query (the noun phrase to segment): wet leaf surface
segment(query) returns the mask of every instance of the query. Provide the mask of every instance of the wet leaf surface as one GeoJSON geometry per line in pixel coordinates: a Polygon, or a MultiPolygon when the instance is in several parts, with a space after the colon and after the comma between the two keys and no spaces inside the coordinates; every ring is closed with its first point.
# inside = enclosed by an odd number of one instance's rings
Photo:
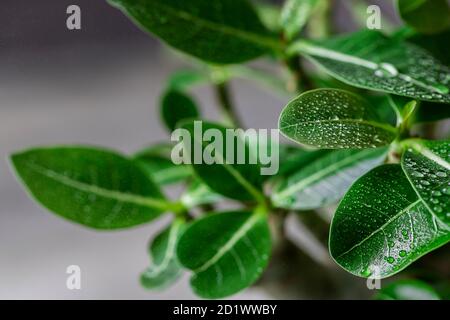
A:
{"type": "Polygon", "coordinates": [[[374,111],[375,107],[370,105],[368,101],[353,93],[335,89],[317,89],[302,94],[287,105],[282,111],[279,122],[279,128],[285,136],[297,142],[318,148],[333,149],[347,149],[374,148],[386,145],[393,141],[396,135],[396,129],[389,125],[381,123],[378,114],[374,111]]]}
{"type": "Polygon", "coordinates": [[[330,252],[334,260],[347,271],[361,277],[377,276],[382,278],[390,276],[400,271],[425,254],[447,243],[450,239],[450,225],[436,217],[434,213],[430,211],[414,190],[405,175],[400,165],[383,165],[369,172],[354,183],[339,205],[332,222],[329,242],[330,252]]]}

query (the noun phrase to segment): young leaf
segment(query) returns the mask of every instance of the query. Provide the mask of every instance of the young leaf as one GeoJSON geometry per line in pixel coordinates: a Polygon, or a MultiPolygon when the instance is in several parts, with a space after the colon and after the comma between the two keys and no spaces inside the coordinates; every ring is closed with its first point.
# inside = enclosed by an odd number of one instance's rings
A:
{"type": "MultiPolygon", "coordinates": [[[[187,152],[197,176],[214,191],[222,195],[233,199],[245,201],[257,200],[262,202],[262,181],[260,173],[260,168],[258,164],[251,164],[249,160],[254,156],[247,144],[242,137],[236,136],[229,140],[234,142],[234,149],[226,144],[227,128],[220,125],[206,122],[192,121],[187,121],[181,124],[181,128],[186,130],[189,134],[187,138],[183,137],[184,152],[187,152]],[[214,137],[211,137],[211,142],[207,142],[203,141],[203,134],[207,131],[217,133],[218,136],[222,138],[222,143],[214,137]],[[210,164],[204,161],[199,161],[195,158],[204,156],[206,154],[211,156],[212,163],[210,164]],[[239,164],[236,157],[239,153],[247,159],[244,164],[239,164]],[[231,155],[234,155],[231,160],[226,157],[231,155]]],[[[234,133],[232,129],[229,133],[234,133]]]]}
{"type": "Polygon", "coordinates": [[[266,216],[258,212],[253,213],[247,212],[226,212],[207,216],[192,223],[182,236],[178,243],[177,254],[180,263],[186,268],[192,270],[194,274],[191,279],[191,286],[198,295],[205,298],[222,298],[236,293],[254,283],[259,277],[267,265],[271,249],[271,240],[266,216]]]}
{"type": "Polygon", "coordinates": [[[161,115],[164,123],[169,131],[175,130],[177,123],[183,120],[193,118],[199,118],[199,112],[196,104],[191,97],[184,93],[180,91],[176,90],[168,90],[163,96],[161,100],[161,115]]]}
{"type": "Polygon", "coordinates": [[[280,24],[282,25],[287,40],[292,40],[295,36],[299,34],[307,22],[316,5],[318,2],[318,0],[287,0],[283,8],[281,15],[281,20],[280,24]]]}
{"type": "Polygon", "coordinates": [[[356,181],[344,197],[339,206],[333,219],[330,232],[329,246],[332,257],[339,265],[352,274],[363,277],[373,276],[382,278],[390,276],[400,271],[425,254],[447,243],[450,239],[450,225],[440,220],[431,212],[417,195],[399,165],[383,165],[371,171],[356,181]]]}
{"type": "Polygon", "coordinates": [[[164,211],[172,209],[158,188],[133,161],[111,151],[75,146],[77,147],[61,147],[37,148],[14,154],[11,161],[23,183],[38,202],[51,211],[65,218],[92,228],[105,229],[114,229],[130,227],[150,221],[157,217],[164,211]]]}
{"type": "Polygon", "coordinates": [[[409,98],[393,95],[388,96],[388,101],[392,109],[396,112],[397,125],[400,131],[405,128],[409,128],[418,108],[418,102],[409,98]]]}
{"type": "Polygon", "coordinates": [[[182,270],[176,256],[176,245],[184,227],[184,221],[181,219],[175,219],[171,226],[163,231],[157,236],[154,238],[149,247],[149,253],[152,259],[152,265],[143,272],[140,279],[143,286],[148,289],[163,289],[168,287],[180,277],[182,273],[182,270]]]}
{"type": "Polygon", "coordinates": [[[409,25],[421,33],[430,34],[437,33],[446,29],[450,26],[450,8],[447,0],[397,0],[397,5],[398,11],[402,19],[409,25]]]}
{"type": "Polygon", "coordinates": [[[169,185],[185,181],[192,176],[192,171],[190,167],[186,165],[177,165],[170,159],[170,154],[174,145],[168,144],[158,144],[141,151],[135,155],[135,160],[144,170],[157,185],[169,185]]]}
{"type": "Polygon", "coordinates": [[[311,42],[299,41],[288,50],[292,53],[301,53],[308,57],[314,62],[322,67],[331,75],[342,81],[357,87],[390,93],[427,101],[450,103],[449,89],[450,85],[450,69],[439,62],[426,51],[412,44],[403,42],[399,39],[390,39],[376,31],[365,30],[360,32],[334,38],[311,42]]]}
{"type": "Polygon", "coordinates": [[[279,51],[280,47],[279,43],[261,23],[257,14],[247,0],[192,0],[188,1],[170,0],[108,0],[111,4],[119,8],[144,29],[154,34],[173,47],[203,60],[215,63],[240,63],[257,57],[274,50],[279,51]]]}
{"type": "Polygon", "coordinates": [[[400,280],[383,287],[378,293],[375,298],[379,300],[440,300],[440,297],[436,291],[432,287],[425,283],[421,281],[415,280],[400,280]]]}
{"type": "Polygon", "coordinates": [[[404,153],[402,159],[402,167],[417,194],[434,216],[438,225],[440,220],[446,223],[450,233],[450,140],[446,141],[418,141],[414,140],[408,143],[409,148],[404,153]]]}
{"type": "Polygon", "coordinates": [[[396,129],[388,125],[380,123],[377,115],[367,101],[357,95],[350,92],[334,89],[318,89],[303,93],[287,105],[282,112],[279,121],[279,128],[286,137],[303,144],[321,148],[333,149],[350,148],[354,149],[369,148],[374,148],[386,145],[392,142],[396,136],[396,129]]]}
{"type": "Polygon", "coordinates": [[[354,181],[374,167],[382,163],[386,157],[387,153],[387,148],[381,148],[377,149],[357,150],[341,150],[328,153],[312,161],[306,166],[288,176],[275,186],[272,195],[272,201],[275,206],[289,209],[304,210],[314,209],[322,207],[332,203],[340,199],[345,193],[354,181]]]}

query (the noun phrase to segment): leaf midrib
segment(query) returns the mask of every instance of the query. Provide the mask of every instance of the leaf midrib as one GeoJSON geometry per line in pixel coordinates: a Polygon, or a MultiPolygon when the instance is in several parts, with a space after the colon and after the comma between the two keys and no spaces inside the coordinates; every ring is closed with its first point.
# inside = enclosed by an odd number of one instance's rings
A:
{"type": "Polygon", "coordinates": [[[243,30],[234,28],[226,25],[222,25],[212,21],[202,18],[195,16],[191,13],[185,10],[175,9],[165,4],[160,1],[154,1],[153,5],[167,12],[173,16],[177,17],[183,20],[197,24],[206,28],[214,32],[221,32],[225,34],[231,35],[246,41],[252,42],[264,47],[268,47],[277,50],[281,50],[281,44],[270,37],[266,37],[258,35],[254,33],[247,32],[243,30]]]}
{"type": "Polygon", "coordinates": [[[375,235],[381,231],[385,231],[384,230],[390,223],[394,221],[398,218],[403,214],[420,203],[422,203],[422,199],[417,199],[417,200],[411,203],[406,207],[393,216],[381,226],[374,231],[362,240],[357,243],[354,245],[349,249],[335,258],[337,260],[346,255],[361,245],[368,240],[369,240],[375,235]]]}
{"type": "MultiPolygon", "coordinates": [[[[231,165],[226,163],[226,159],[222,153],[217,150],[215,156],[222,163],[216,163],[216,165],[221,165],[229,174],[233,176],[236,180],[249,194],[253,196],[255,200],[262,204],[265,202],[265,198],[263,194],[254,186],[237,170],[231,165]]],[[[200,143],[203,147],[206,142],[201,140],[196,140],[196,138],[194,135],[194,140],[198,143],[200,143]]]]}
{"type": "MultiPolygon", "coordinates": [[[[357,161],[369,154],[373,153],[373,149],[369,151],[362,151],[352,156],[347,157],[340,161],[336,162],[332,165],[327,167],[324,169],[317,172],[303,180],[301,182],[290,187],[285,190],[277,195],[276,197],[282,199],[291,196],[294,192],[300,191],[314,183],[318,181],[325,176],[329,174],[334,172],[338,172],[339,170],[347,165],[357,161]]],[[[316,160],[320,161],[321,159],[316,160]]]]}
{"type": "Polygon", "coordinates": [[[75,180],[52,170],[39,165],[28,163],[27,166],[35,172],[48,178],[65,185],[87,193],[91,193],[101,197],[115,200],[119,202],[125,202],[161,210],[169,210],[170,204],[164,200],[160,200],[148,197],[144,197],[132,194],[102,188],[95,185],[90,185],[86,183],[75,180]]]}
{"type": "Polygon", "coordinates": [[[148,277],[154,278],[161,274],[169,265],[172,259],[174,258],[175,254],[176,242],[178,235],[179,230],[181,226],[181,223],[177,223],[175,222],[170,231],[169,236],[168,243],[163,260],[160,264],[155,264],[155,268],[150,268],[143,274],[148,277]]]}
{"type": "Polygon", "coordinates": [[[448,170],[450,170],[450,163],[449,163],[444,159],[439,156],[422,143],[420,143],[413,141],[411,141],[406,143],[414,149],[419,153],[444,168],[448,170]]]}
{"type": "Polygon", "coordinates": [[[298,125],[317,124],[329,124],[334,123],[338,124],[343,123],[351,123],[355,124],[366,125],[382,129],[390,132],[395,134],[398,132],[397,131],[394,127],[376,122],[368,120],[350,119],[342,119],[336,120],[330,119],[328,120],[303,121],[293,124],[281,127],[279,128],[282,129],[287,129],[293,127],[300,126],[298,125]]]}
{"type": "Polygon", "coordinates": [[[205,271],[216,263],[226,254],[233,249],[234,245],[242,238],[246,235],[249,230],[261,219],[261,215],[256,212],[249,217],[246,221],[234,234],[222,247],[220,247],[216,254],[204,263],[199,267],[194,270],[193,269],[194,273],[199,273],[205,271]]]}
{"type": "MultiPolygon", "coordinates": [[[[450,164],[446,160],[441,158],[428,148],[424,145],[420,143],[413,142],[409,144],[414,148],[414,149],[425,157],[436,163],[441,166],[450,171],[450,164]],[[446,166],[441,165],[445,164],[446,166]]],[[[410,183],[416,194],[428,210],[446,229],[450,231],[450,226],[440,219],[434,212],[422,196],[418,189],[417,190],[416,185],[404,168],[404,160],[401,164],[406,177],[410,183]]],[[[404,156],[406,156],[406,152],[404,156]]]]}
{"type": "MultiPolygon", "coordinates": [[[[334,50],[314,45],[312,43],[301,40],[296,43],[292,44],[288,49],[288,53],[299,52],[309,56],[315,57],[319,57],[332,60],[355,65],[369,69],[373,70],[377,70],[379,66],[378,63],[355,56],[353,56],[334,50]]],[[[415,79],[408,75],[398,72],[398,74],[392,77],[396,77],[406,82],[406,78],[410,82],[429,91],[441,94],[441,93],[438,89],[423,82],[419,80],[415,79]]]]}

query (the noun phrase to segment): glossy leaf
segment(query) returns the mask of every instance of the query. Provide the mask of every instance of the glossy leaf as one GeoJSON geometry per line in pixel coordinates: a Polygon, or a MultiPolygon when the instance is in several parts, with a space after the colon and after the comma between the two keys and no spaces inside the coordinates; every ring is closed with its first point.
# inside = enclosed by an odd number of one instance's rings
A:
{"type": "Polygon", "coordinates": [[[234,157],[227,162],[227,153],[231,154],[231,149],[227,150],[226,135],[227,128],[220,125],[206,122],[192,121],[188,121],[181,124],[181,128],[186,130],[190,134],[183,138],[184,150],[191,160],[192,166],[198,177],[214,191],[222,195],[230,198],[244,201],[261,200],[262,181],[260,173],[260,168],[258,164],[250,164],[250,154],[252,154],[248,145],[241,137],[234,137],[234,157]],[[213,129],[223,139],[223,143],[217,143],[218,147],[214,152],[214,145],[215,137],[209,142],[202,141],[202,136],[198,136],[195,132],[199,132],[201,135],[209,129],[213,129]],[[206,153],[212,156],[213,163],[209,164],[204,161],[196,161],[196,150],[201,151],[197,153],[200,157],[206,153]],[[236,155],[244,149],[246,160],[244,164],[238,164],[236,155]]]}
{"type": "Polygon", "coordinates": [[[383,162],[387,154],[387,148],[379,148],[379,149],[355,150],[342,150],[330,152],[318,158],[313,160],[307,165],[283,179],[275,186],[272,195],[272,200],[275,206],[289,209],[306,210],[319,208],[330,204],[340,199],[345,193],[356,179],[383,162]]]}
{"type": "Polygon", "coordinates": [[[173,131],[176,127],[177,123],[183,120],[193,118],[198,118],[200,114],[199,113],[197,106],[194,100],[187,94],[177,90],[168,90],[163,96],[161,100],[161,113],[162,119],[164,123],[169,131],[173,131]]]}
{"type": "Polygon", "coordinates": [[[408,144],[409,148],[404,153],[402,159],[402,167],[416,192],[427,207],[433,214],[436,221],[436,226],[442,223],[446,224],[450,233],[450,140],[446,141],[424,141],[414,140],[408,144]]]}
{"type": "Polygon", "coordinates": [[[287,40],[291,40],[300,33],[302,29],[306,24],[318,1],[319,0],[287,0],[283,8],[281,15],[281,24],[283,28],[287,40]]]}
{"type": "Polygon", "coordinates": [[[329,244],[330,252],[333,258],[339,265],[352,274],[363,277],[388,277],[400,271],[425,254],[447,243],[450,239],[450,229],[448,223],[441,221],[431,212],[417,195],[402,170],[400,165],[384,165],[374,169],[356,181],[344,197],[339,206],[332,221],[329,244]]]}
{"type": "Polygon", "coordinates": [[[222,298],[236,293],[254,283],[259,277],[267,265],[271,249],[270,235],[266,216],[258,212],[254,213],[246,212],[226,212],[207,216],[192,223],[182,236],[177,247],[177,255],[180,262],[184,267],[193,271],[191,279],[191,286],[198,295],[205,298],[222,298]]]}
{"type": "Polygon", "coordinates": [[[363,148],[373,148],[386,145],[393,141],[396,136],[396,129],[388,125],[380,123],[378,115],[373,111],[374,107],[361,97],[350,92],[334,89],[319,89],[306,92],[290,102],[282,111],[279,122],[279,128],[285,136],[297,142],[314,147],[332,149],[350,148],[354,149],[363,148]]]}
{"type": "Polygon", "coordinates": [[[184,227],[184,221],[181,219],[175,219],[175,220],[170,227],[164,230],[154,238],[149,247],[149,253],[152,259],[152,265],[145,270],[141,275],[141,284],[148,289],[163,289],[169,286],[181,276],[182,272],[181,266],[178,262],[176,255],[176,245],[184,227]]]}
{"type": "Polygon", "coordinates": [[[261,23],[256,12],[247,0],[192,0],[188,1],[180,0],[108,0],[111,4],[119,8],[141,27],[157,36],[171,46],[184,52],[206,61],[217,63],[237,63],[253,59],[274,50],[279,50],[280,46],[278,42],[261,23]]]}
{"type": "Polygon", "coordinates": [[[342,81],[357,87],[405,96],[420,100],[450,103],[450,69],[443,65],[426,51],[410,43],[406,43],[399,39],[390,39],[376,31],[365,30],[360,32],[328,39],[311,42],[299,41],[290,48],[291,53],[302,53],[324,69],[333,76],[342,81]]]}
{"type": "Polygon", "coordinates": [[[450,26],[450,8],[447,0],[397,0],[397,6],[399,14],[404,21],[418,31],[427,34],[437,33],[446,29],[450,26]]]}
{"type": "Polygon", "coordinates": [[[415,280],[400,280],[386,286],[382,288],[376,296],[376,299],[381,300],[440,300],[440,297],[436,291],[432,287],[425,283],[421,281],[415,280]]]}
{"type": "Polygon", "coordinates": [[[36,200],[49,210],[65,218],[92,228],[105,229],[113,229],[130,227],[150,221],[157,217],[164,211],[172,209],[158,188],[134,162],[116,153],[110,151],[85,147],[55,147],[31,149],[23,152],[17,153],[12,156],[12,161],[19,177],[36,200]]]}
{"type": "Polygon", "coordinates": [[[170,156],[173,146],[170,144],[158,144],[141,151],[135,155],[135,160],[144,170],[157,185],[169,185],[185,181],[192,176],[193,173],[189,165],[177,165],[171,160],[170,156]]]}

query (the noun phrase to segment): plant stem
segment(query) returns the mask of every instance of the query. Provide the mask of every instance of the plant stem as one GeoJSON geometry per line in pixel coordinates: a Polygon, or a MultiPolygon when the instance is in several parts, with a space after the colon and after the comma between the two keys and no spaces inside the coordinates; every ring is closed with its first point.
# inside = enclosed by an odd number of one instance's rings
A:
{"type": "Polygon", "coordinates": [[[221,109],[223,117],[224,117],[226,124],[230,125],[237,128],[243,128],[242,124],[235,110],[231,95],[230,87],[228,82],[223,82],[215,85],[215,89],[217,100],[221,109]]]}
{"type": "Polygon", "coordinates": [[[291,74],[291,82],[288,83],[288,91],[298,93],[309,90],[313,88],[313,86],[308,77],[307,77],[301,64],[300,55],[295,55],[290,57],[285,60],[285,63],[289,70],[291,74]]]}
{"type": "Polygon", "coordinates": [[[333,3],[333,0],[320,0],[320,1],[310,19],[308,25],[308,31],[310,38],[315,39],[327,37],[331,32],[331,22],[330,16],[333,3]]]}

